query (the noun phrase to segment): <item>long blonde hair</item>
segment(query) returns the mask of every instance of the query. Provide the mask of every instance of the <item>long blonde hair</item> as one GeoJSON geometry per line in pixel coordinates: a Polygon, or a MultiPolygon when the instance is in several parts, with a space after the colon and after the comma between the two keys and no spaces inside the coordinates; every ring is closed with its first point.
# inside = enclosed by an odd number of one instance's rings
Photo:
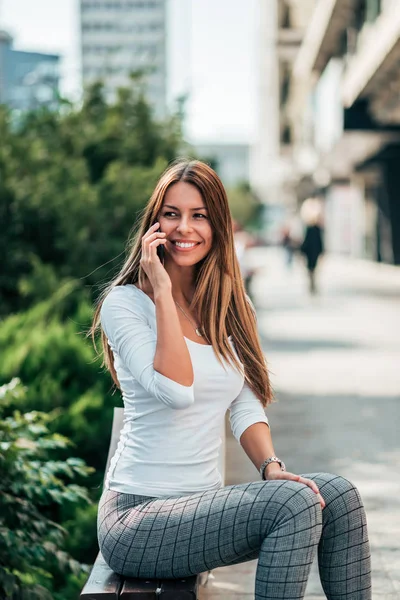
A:
{"type": "Polygon", "coordinates": [[[195,265],[195,292],[190,307],[199,315],[204,337],[213,347],[220,364],[222,358],[232,363],[244,376],[249,386],[264,407],[273,401],[273,396],[266,363],[259,339],[254,308],[245,290],[234,246],[233,224],[225,189],[220,179],[213,169],[203,162],[196,160],[179,159],[168,167],[159,179],[151,197],[138,221],[132,240],[127,247],[127,257],[122,268],[116,277],[108,284],[99,297],[92,324],[88,334],[92,336],[94,345],[97,330],[101,331],[103,363],[109,371],[118,388],[119,384],[114,365],[113,354],[108,344],[105,334],[101,329],[100,316],[101,304],[114,286],[137,283],[141,289],[148,278],[140,265],[142,244],[141,238],[158,218],[166,192],[171,185],[181,181],[194,185],[200,192],[208,209],[208,213],[213,233],[213,245],[208,255],[195,265]],[[243,365],[243,370],[228,341],[228,334],[232,337],[238,357],[243,365]]]}

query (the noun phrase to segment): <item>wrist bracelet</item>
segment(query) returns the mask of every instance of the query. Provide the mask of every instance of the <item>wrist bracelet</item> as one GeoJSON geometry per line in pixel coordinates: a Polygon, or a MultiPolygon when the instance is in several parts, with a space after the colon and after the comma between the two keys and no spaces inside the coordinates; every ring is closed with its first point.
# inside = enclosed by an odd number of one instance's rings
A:
{"type": "Polygon", "coordinates": [[[264,474],[266,468],[270,463],[275,462],[279,464],[281,468],[281,471],[286,471],[286,467],[284,462],[282,460],[275,456],[271,456],[263,462],[259,470],[262,480],[266,480],[265,476],[265,472],[264,474]]]}

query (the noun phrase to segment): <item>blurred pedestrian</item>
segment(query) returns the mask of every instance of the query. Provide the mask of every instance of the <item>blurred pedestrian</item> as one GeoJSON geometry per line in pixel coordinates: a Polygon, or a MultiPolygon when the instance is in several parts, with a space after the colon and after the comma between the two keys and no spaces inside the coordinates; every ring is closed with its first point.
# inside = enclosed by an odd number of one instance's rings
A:
{"type": "Polygon", "coordinates": [[[312,295],[317,294],[316,277],[316,271],[319,259],[324,250],[322,220],[321,203],[316,199],[310,198],[304,202],[302,209],[302,216],[306,226],[304,239],[301,245],[300,250],[305,257],[309,280],[309,290],[312,295]]]}
{"type": "Polygon", "coordinates": [[[286,259],[286,264],[288,268],[292,268],[294,254],[299,248],[301,244],[302,232],[302,225],[298,215],[292,215],[283,225],[281,233],[281,244],[285,251],[286,259]]]}
{"type": "Polygon", "coordinates": [[[309,224],[306,228],[304,240],[301,246],[301,251],[305,256],[309,279],[309,290],[311,294],[316,294],[317,290],[316,283],[316,270],[319,258],[323,251],[323,246],[322,227],[317,223],[313,224],[309,224]]]}
{"type": "Polygon", "coordinates": [[[237,220],[233,219],[233,228],[235,249],[240,268],[246,291],[250,298],[253,300],[251,292],[251,288],[252,280],[255,274],[256,270],[249,266],[247,258],[247,249],[254,245],[254,240],[252,235],[247,231],[243,227],[237,220]]]}

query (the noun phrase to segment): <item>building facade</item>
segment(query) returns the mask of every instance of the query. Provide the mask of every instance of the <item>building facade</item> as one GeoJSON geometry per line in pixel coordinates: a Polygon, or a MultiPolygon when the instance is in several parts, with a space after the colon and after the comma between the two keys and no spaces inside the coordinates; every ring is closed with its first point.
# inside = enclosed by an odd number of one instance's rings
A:
{"type": "Polygon", "coordinates": [[[59,106],[59,55],[22,51],[13,49],[13,38],[7,33],[0,30],[0,103],[21,111],[34,110],[43,106],[53,110],[59,106]]]}
{"type": "Polygon", "coordinates": [[[258,63],[258,69],[257,104],[257,126],[256,135],[250,151],[250,182],[252,188],[263,203],[269,206],[278,202],[278,191],[281,172],[281,162],[279,158],[279,72],[277,41],[279,0],[270,0],[266,2],[259,0],[257,6],[258,15],[256,36],[258,63]]]}
{"type": "Polygon", "coordinates": [[[98,79],[104,82],[106,96],[111,99],[115,97],[116,89],[131,85],[130,73],[140,71],[145,73],[145,83],[147,96],[154,107],[158,116],[164,116],[166,109],[166,80],[167,76],[166,51],[166,0],[80,0],[82,73],[84,87],[98,79]]]}
{"type": "Polygon", "coordinates": [[[279,110],[287,116],[294,178],[294,189],[299,201],[309,194],[322,194],[325,198],[325,212],[327,247],[332,251],[389,263],[400,264],[400,120],[400,13],[398,0],[313,0],[303,37],[288,77],[288,93],[279,110]],[[308,163],[298,159],[308,155],[308,163]]]}
{"type": "Polygon", "coordinates": [[[259,0],[258,5],[257,37],[258,47],[258,97],[257,136],[250,153],[250,183],[260,200],[265,204],[264,219],[264,227],[268,240],[278,240],[283,223],[289,214],[295,210],[297,201],[297,188],[298,178],[295,163],[308,165],[312,157],[306,145],[296,159],[293,150],[292,118],[288,110],[288,99],[290,94],[293,65],[300,47],[315,0],[259,0]]]}

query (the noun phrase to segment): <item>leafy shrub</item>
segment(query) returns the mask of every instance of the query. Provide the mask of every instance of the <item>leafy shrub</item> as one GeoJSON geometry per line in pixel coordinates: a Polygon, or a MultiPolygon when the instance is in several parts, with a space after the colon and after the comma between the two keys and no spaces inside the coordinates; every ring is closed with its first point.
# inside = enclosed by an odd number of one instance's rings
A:
{"type": "MultiPolygon", "coordinates": [[[[109,375],[102,372],[91,343],[84,337],[83,331],[89,326],[92,310],[89,300],[75,281],[67,281],[60,284],[53,294],[24,312],[9,316],[0,323],[0,354],[4,357],[0,364],[0,385],[18,376],[28,389],[23,397],[14,399],[13,408],[26,412],[32,410],[51,411],[55,408],[59,409],[49,427],[52,432],[56,431],[70,438],[77,448],[77,455],[96,469],[96,473],[89,481],[89,485],[97,485],[101,483],[108,450],[108,443],[111,431],[113,401],[110,392],[112,385],[109,375]]],[[[58,453],[58,458],[65,458],[67,453],[58,453]]]]}
{"type": "Polygon", "coordinates": [[[16,402],[20,403],[27,391],[16,377],[9,383],[0,387],[0,597],[12,600],[51,600],[55,598],[53,591],[55,575],[61,583],[71,572],[79,582],[82,573],[88,568],[74,560],[63,548],[66,531],[50,517],[56,505],[60,507],[67,503],[79,504],[91,502],[86,489],[71,482],[77,477],[86,477],[93,471],[80,459],[71,457],[61,461],[52,459],[54,451],[67,448],[70,444],[69,440],[59,434],[49,432],[48,425],[56,415],[56,410],[47,414],[35,411],[24,414],[15,410],[11,416],[3,418],[5,409],[16,402]]]}

